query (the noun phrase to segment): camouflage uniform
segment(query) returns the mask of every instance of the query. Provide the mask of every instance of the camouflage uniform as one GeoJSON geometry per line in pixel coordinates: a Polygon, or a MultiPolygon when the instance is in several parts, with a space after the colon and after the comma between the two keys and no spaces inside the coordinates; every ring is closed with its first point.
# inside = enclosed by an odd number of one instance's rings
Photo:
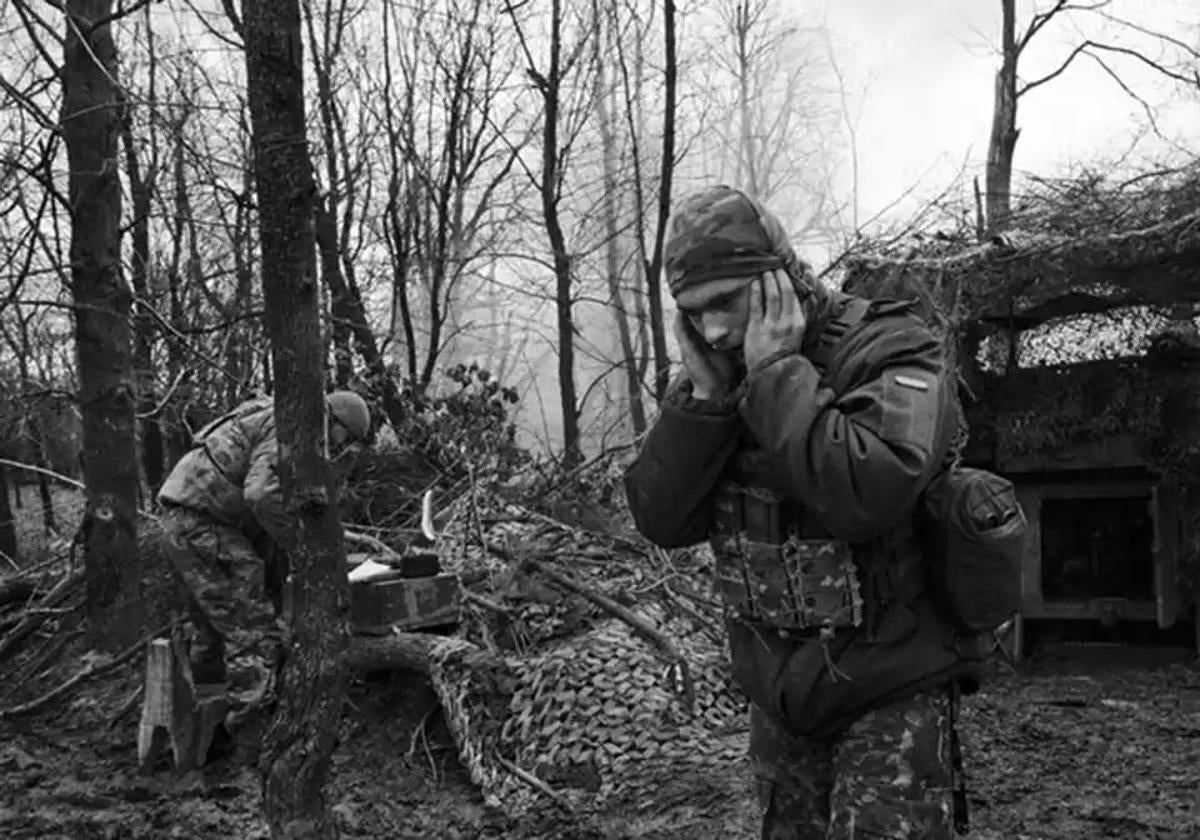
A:
{"type": "Polygon", "coordinates": [[[226,681],[247,702],[268,693],[281,628],[266,588],[266,562],[269,552],[286,552],[293,544],[292,523],[285,512],[276,466],[277,448],[273,410],[269,400],[247,402],[205,428],[196,437],[197,445],[180,459],[157,494],[163,509],[163,549],[186,600],[192,632],[190,653],[195,680],[200,683],[226,681]]]}
{"type": "Polygon", "coordinates": [[[911,698],[864,714],[835,740],[797,738],[756,706],[751,709],[750,751],[758,784],[763,840],[852,840],[856,838],[950,838],[953,826],[951,751],[952,700],[948,692],[922,692],[911,698]]]}
{"type": "Polygon", "coordinates": [[[625,476],[631,512],[640,532],[668,549],[709,540],[717,560],[715,582],[726,603],[733,677],[752,702],[750,750],[761,790],[763,838],[949,838],[954,769],[953,714],[960,684],[970,690],[980,663],[963,650],[927,584],[929,565],[914,524],[919,493],[943,463],[959,425],[941,346],[907,302],[863,301],[822,288],[788,243],[779,220],[737,190],[717,186],[684,199],[672,219],[663,257],[667,281],[678,304],[692,311],[770,270],[785,270],[804,303],[807,325],[800,352],[773,357],[741,378],[732,394],[697,400],[685,373],[673,383],[637,458],[625,476]]]}

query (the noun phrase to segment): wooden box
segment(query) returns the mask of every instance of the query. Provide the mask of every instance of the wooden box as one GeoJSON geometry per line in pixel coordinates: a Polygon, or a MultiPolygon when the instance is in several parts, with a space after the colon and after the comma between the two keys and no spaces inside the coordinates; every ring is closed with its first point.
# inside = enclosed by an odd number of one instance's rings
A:
{"type": "Polygon", "coordinates": [[[364,634],[386,634],[392,629],[408,630],[454,624],[459,621],[461,604],[461,586],[457,575],[443,572],[435,575],[409,578],[402,577],[351,584],[351,623],[353,632],[364,634]]]}

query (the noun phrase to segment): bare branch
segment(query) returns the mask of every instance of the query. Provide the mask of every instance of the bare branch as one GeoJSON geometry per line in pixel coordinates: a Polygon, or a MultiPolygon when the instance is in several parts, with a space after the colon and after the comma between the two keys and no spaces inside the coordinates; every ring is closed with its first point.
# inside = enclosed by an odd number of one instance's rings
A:
{"type": "MultiPolygon", "coordinates": [[[[1097,50],[1127,56],[1133,58],[1164,76],[1187,85],[1200,87],[1195,77],[1189,77],[1172,70],[1153,60],[1148,58],[1135,49],[1098,42],[1089,39],[1079,43],[1055,70],[1033,81],[1024,84],[1018,90],[1018,96],[1051,80],[1062,74],[1080,54],[1086,54],[1093,59],[1097,58],[1090,50],[1097,50]]],[[[1125,83],[1119,80],[1114,72],[1103,63],[1099,62],[1104,69],[1117,81],[1126,92],[1130,92],[1125,83]]]]}
{"type": "Polygon", "coordinates": [[[1069,67],[1076,57],[1084,51],[1090,42],[1086,41],[1075,47],[1058,67],[1053,71],[1039,78],[1018,87],[1017,92],[1018,98],[1031,90],[1056,78],[1064,72],[1069,67]]]}

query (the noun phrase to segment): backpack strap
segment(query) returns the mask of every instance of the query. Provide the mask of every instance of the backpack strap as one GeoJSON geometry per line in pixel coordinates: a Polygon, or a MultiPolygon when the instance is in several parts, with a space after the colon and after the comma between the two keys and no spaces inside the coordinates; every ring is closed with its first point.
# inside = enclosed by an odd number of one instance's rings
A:
{"type": "Polygon", "coordinates": [[[844,336],[850,332],[864,320],[872,305],[871,301],[857,297],[850,297],[838,316],[828,320],[813,347],[806,355],[816,368],[823,374],[828,367],[834,353],[844,336]]]}

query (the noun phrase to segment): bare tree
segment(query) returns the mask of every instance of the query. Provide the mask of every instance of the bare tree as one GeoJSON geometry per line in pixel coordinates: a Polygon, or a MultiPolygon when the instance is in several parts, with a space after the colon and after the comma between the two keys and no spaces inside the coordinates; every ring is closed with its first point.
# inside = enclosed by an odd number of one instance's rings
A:
{"type": "MultiPolygon", "coordinates": [[[[667,346],[661,282],[663,246],[669,217],[676,158],[676,132],[678,81],[678,65],[676,35],[677,10],[674,0],[663,0],[663,97],[661,111],[661,146],[659,150],[657,178],[652,178],[647,171],[651,161],[644,146],[647,133],[642,109],[645,60],[643,49],[645,27],[640,27],[632,40],[634,52],[633,61],[629,59],[624,38],[617,38],[614,51],[621,74],[623,98],[630,139],[630,156],[634,197],[634,232],[640,257],[641,277],[647,311],[638,313],[639,331],[648,327],[654,367],[654,394],[659,400],[665,395],[670,376],[670,359],[667,346]]],[[[639,308],[643,299],[640,295],[637,299],[639,308]]],[[[639,379],[644,375],[644,370],[639,370],[639,379]]]]}
{"type": "Polygon", "coordinates": [[[582,110],[572,112],[569,101],[570,87],[564,83],[574,75],[582,57],[588,54],[586,41],[592,27],[584,27],[574,44],[567,43],[567,8],[562,0],[552,0],[548,25],[547,61],[541,70],[537,67],[514,7],[508,7],[528,61],[526,70],[533,87],[539,94],[542,107],[541,166],[535,180],[541,199],[542,220],[551,251],[555,289],[559,397],[563,434],[562,461],[567,466],[573,466],[583,460],[580,436],[580,414],[575,375],[575,340],[577,332],[573,311],[575,299],[574,264],[564,233],[562,203],[564,181],[573,141],[577,140],[582,110]]]}
{"type": "Polygon", "coordinates": [[[609,304],[617,331],[625,374],[628,408],[634,434],[639,435],[646,429],[646,414],[642,398],[642,381],[620,279],[622,264],[619,211],[618,150],[609,99],[614,98],[615,89],[610,89],[603,68],[603,55],[614,47],[620,36],[614,38],[612,20],[607,21],[601,10],[599,0],[593,0],[593,14],[597,31],[594,35],[597,122],[602,144],[603,182],[602,210],[605,229],[605,261],[604,272],[609,294],[609,304]]]}
{"type": "Polygon", "coordinates": [[[150,5],[144,9],[148,83],[146,93],[146,118],[143,124],[150,151],[144,167],[139,155],[139,145],[135,137],[136,106],[123,91],[117,91],[124,105],[121,126],[121,134],[125,155],[125,169],[132,207],[130,280],[139,303],[134,324],[134,355],[137,374],[137,410],[139,415],[141,470],[147,497],[156,492],[164,477],[164,451],[162,431],[157,412],[156,375],[153,353],[158,324],[147,310],[150,301],[149,274],[151,255],[150,231],[153,195],[158,167],[154,111],[156,104],[156,55],[153,30],[150,24],[150,5]]]}
{"type": "Polygon", "coordinates": [[[244,3],[243,31],[262,255],[263,292],[276,387],[274,401],[278,435],[280,476],[286,503],[296,518],[297,539],[290,553],[291,639],[282,664],[278,711],[268,731],[264,803],[273,838],[334,838],[337,833],[323,792],[348,683],[345,653],[349,641],[345,615],[349,599],[342,531],[325,451],[321,325],[313,223],[315,183],[306,134],[302,34],[298,0],[250,0],[244,3]]]}
{"type": "Polygon", "coordinates": [[[112,35],[113,3],[109,0],[67,0],[62,69],[63,99],[61,124],[69,165],[68,187],[71,215],[70,261],[79,383],[79,402],[83,420],[83,473],[90,503],[81,530],[84,549],[89,621],[95,644],[108,650],[127,646],[141,634],[145,607],[140,599],[135,518],[138,498],[137,435],[134,410],[137,390],[129,322],[132,295],[121,273],[120,250],[121,197],[118,148],[121,108],[117,79],[117,52],[112,35]]]}
{"type": "Polygon", "coordinates": [[[389,2],[384,3],[384,76],[377,95],[386,136],[388,183],[385,233],[392,262],[395,308],[405,342],[408,378],[419,391],[428,388],[442,352],[454,337],[452,313],[472,280],[479,281],[511,232],[506,231],[527,188],[510,177],[532,134],[520,109],[507,99],[513,70],[511,39],[501,8],[482,0],[450,0],[441,4],[389,2]]]}
{"type": "Polygon", "coordinates": [[[315,203],[315,232],[319,250],[322,280],[330,295],[334,360],[334,381],[341,387],[348,386],[353,373],[352,347],[356,346],[367,368],[369,380],[381,396],[384,410],[393,426],[399,428],[404,410],[396,380],[387,369],[378,341],[368,320],[352,258],[351,230],[355,227],[357,179],[363,173],[370,174],[365,168],[365,161],[353,160],[342,107],[335,92],[334,73],[342,55],[352,12],[345,2],[335,5],[326,3],[320,16],[323,25],[319,33],[311,3],[306,3],[306,18],[310,51],[318,93],[317,99],[327,184],[324,196],[315,203]]]}
{"type": "Polygon", "coordinates": [[[1151,68],[1164,77],[1190,88],[1200,88],[1200,79],[1195,68],[1200,62],[1200,51],[1176,37],[1151,31],[1134,22],[1107,13],[1108,0],[1085,3],[1057,0],[1043,11],[1033,13],[1025,30],[1018,33],[1015,0],[1001,0],[1001,65],[996,74],[993,114],[985,176],[985,226],[988,236],[1003,231],[1010,223],[1012,211],[1011,193],[1015,150],[1020,134],[1017,124],[1018,104],[1021,97],[1060,76],[1081,56],[1091,59],[1128,95],[1140,103],[1152,125],[1154,121],[1153,109],[1125,82],[1112,64],[1110,59],[1121,58],[1151,68]],[[1021,80],[1018,73],[1020,58],[1034,36],[1055,19],[1072,13],[1091,14],[1128,32],[1135,33],[1176,53],[1176,61],[1166,61],[1151,57],[1138,49],[1087,38],[1080,41],[1054,69],[1037,78],[1021,80]]]}
{"type": "Polygon", "coordinates": [[[839,120],[825,93],[827,72],[819,39],[824,35],[820,28],[805,28],[776,0],[724,0],[716,9],[721,24],[710,50],[722,75],[731,82],[732,98],[726,98],[719,83],[712,85],[716,101],[714,134],[722,138],[725,154],[733,159],[733,183],[766,203],[805,206],[805,220],[799,225],[798,234],[823,226],[835,206],[829,186],[827,159],[832,156],[831,129],[839,120]]]}

